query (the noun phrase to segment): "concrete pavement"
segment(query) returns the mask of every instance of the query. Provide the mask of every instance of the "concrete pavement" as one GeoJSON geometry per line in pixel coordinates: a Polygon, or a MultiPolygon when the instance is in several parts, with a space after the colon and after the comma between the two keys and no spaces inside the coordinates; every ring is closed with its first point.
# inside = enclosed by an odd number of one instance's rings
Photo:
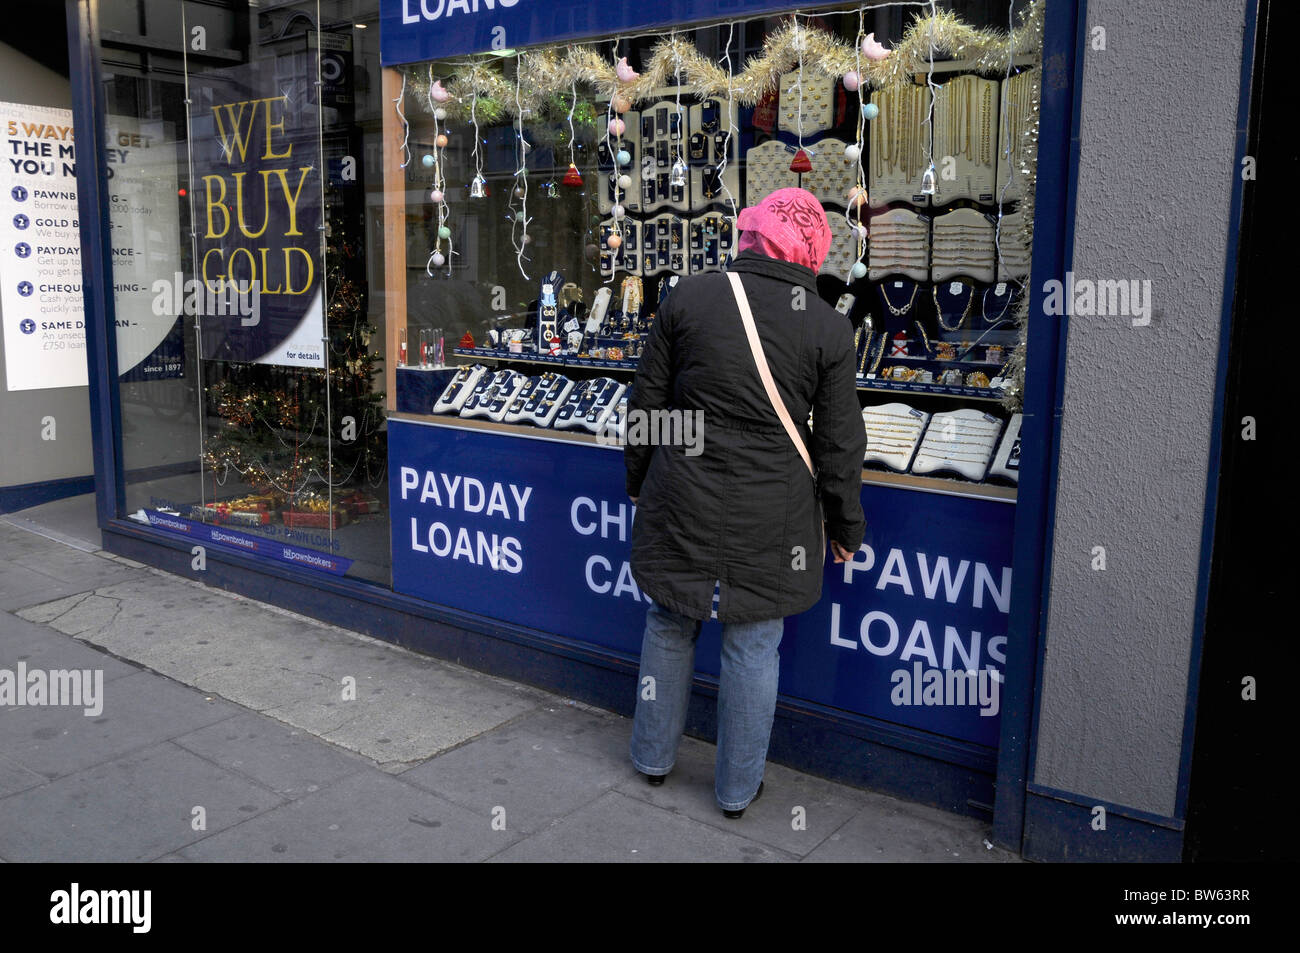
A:
{"type": "Polygon", "coordinates": [[[630,720],[537,689],[476,672],[105,554],[69,515],[80,503],[64,501],[0,519],[0,669],[102,671],[103,710],[92,716],[73,706],[0,706],[0,860],[20,861],[941,861],[1006,862],[1015,856],[986,844],[987,824],[769,764],[763,797],[738,822],[722,817],[712,797],[713,745],[684,738],[677,768],[662,788],[647,786],[627,759],[630,720]]]}

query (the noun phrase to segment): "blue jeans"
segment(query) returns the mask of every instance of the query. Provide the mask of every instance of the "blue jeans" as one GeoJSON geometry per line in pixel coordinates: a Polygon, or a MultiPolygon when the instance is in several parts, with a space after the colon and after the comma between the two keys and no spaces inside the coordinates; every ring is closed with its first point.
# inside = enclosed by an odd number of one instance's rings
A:
{"type": "MultiPolygon", "coordinates": [[[[723,624],[718,712],[718,739],[715,772],[715,796],[720,807],[729,811],[745,808],[755,796],[763,775],[777,697],[779,666],[778,648],[783,632],[783,619],[723,624]]],[[[693,676],[695,647],[702,623],[653,604],[648,609],[639,669],[637,702],[630,748],[631,759],[638,770],[649,775],[666,775],[674,766],[679,742],[685,726],[693,676]],[[648,698],[647,676],[653,678],[653,698],[648,698]]]]}

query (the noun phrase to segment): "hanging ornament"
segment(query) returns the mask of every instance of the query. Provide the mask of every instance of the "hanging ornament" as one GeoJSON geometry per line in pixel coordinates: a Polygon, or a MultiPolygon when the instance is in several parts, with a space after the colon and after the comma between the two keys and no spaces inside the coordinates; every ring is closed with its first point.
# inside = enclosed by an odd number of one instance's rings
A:
{"type": "Polygon", "coordinates": [[[861,51],[864,56],[873,61],[879,61],[888,57],[891,51],[876,41],[874,37],[874,33],[869,33],[863,40],[861,44],[861,51]]]}
{"type": "Polygon", "coordinates": [[[860,185],[856,185],[848,191],[847,199],[849,208],[860,207],[868,202],[868,194],[866,189],[860,185]]]}
{"type": "Polygon", "coordinates": [[[859,223],[859,224],[854,225],[854,232],[857,240],[860,242],[866,241],[868,237],[868,230],[866,226],[859,223]]]}
{"type": "Polygon", "coordinates": [[[860,279],[866,276],[867,272],[867,267],[863,262],[859,261],[852,266],[850,273],[853,279],[860,279]]]}
{"type": "Polygon", "coordinates": [[[440,251],[435,251],[431,258],[432,264],[436,267],[442,267],[446,261],[445,257],[440,251]]]}
{"type": "Polygon", "coordinates": [[[850,71],[844,75],[842,80],[845,89],[851,92],[857,91],[860,87],[861,83],[861,75],[855,71],[850,71]]]}
{"type": "Polygon", "coordinates": [[[627,97],[620,93],[614,95],[611,101],[611,105],[615,112],[622,114],[626,113],[631,110],[632,104],[627,97]]]}
{"type": "Polygon", "coordinates": [[[549,180],[541,186],[543,194],[548,198],[557,200],[560,196],[559,188],[553,180],[549,180]]]}
{"type": "Polygon", "coordinates": [[[620,247],[622,243],[622,238],[616,233],[611,233],[606,239],[607,246],[611,249],[616,249],[620,247]]]}
{"type": "Polygon", "coordinates": [[[444,201],[444,196],[443,192],[435,188],[430,194],[430,200],[436,204],[440,204],[444,201]]]}
{"type": "Polygon", "coordinates": [[[616,157],[617,161],[620,166],[628,166],[631,162],[631,154],[626,150],[619,150],[616,157]]]}
{"type": "Polygon", "coordinates": [[[485,177],[481,174],[477,174],[473,179],[470,186],[470,198],[485,198],[487,195],[487,183],[485,177]]]}
{"type": "Polygon", "coordinates": [[[621,174],[618,179],[618,186],[621,190],[626,191],[630,189],[632,185],[632,180],[630,176],[626,174],[621,174]]]}
{"type": "Polygon", "coordinates": [[[812,164],[807,152],[801,148],[796,153],[790,165],[790,171],[799,174],[805,174],[812,171],[812,164]]]}
{"type": "Polygon", "coordinates": [[[421,160],[422,164],[425,168],[431,168],[435,163],[434,155],[428,154],[423,155],[421,160]]]}
{"type": "Polygon", "coordinates": [[[514,195],[518,198],[522,198],[526,197],[527,192],[522,184],[515,187],[514,191],[514,195]]]}
{"type": "Polygon", "coordinates": [[[440,122],[445,121],[447,117],[447,113],[445,109],[441,107],[435,109],[433,114],[435,119],[440,122]]]}
{"type": "Polygon", "coordinates": [[[923,175],[921,189],[922,194],[929,195],[934,195],[936,191],[936,173],[934,165],[932,161],[923,175]]]}
{"type": "Polygon", "coordinates": [[[615,219],[621,219],[625,217],[626,213],[625,207],[621,205],[616,205],[612,207],[612,214],[615,219]]]}
{"type": "Polygon", "coordinates": [[[436,101],[441,103],[446,102],[451,98],[449,93],[443,86],[440,80],[435,80],[430,87],[430,96],[436,101]]]}
{"type": "Polygon", "coordinates": [[[574,163],[570,163],[568,169],[565,173],[562,180],[563,185],[569,187],[578,188],[583,186],[583,180],[579,171],[574,163]]]}
{"type": "Polygon", "coordinates": [[[451,234],[451,231],[449,227],[444,225],[439,227],[438,232],[439,238],[444,240],[450,238],[451,234]]]}
{"type": "Polygon", "coordinates": [[[867,120],[873,120],[877,118],[879,114],[879,107],[874,103],[869,102],[862,104],[861,111],[863,118],[867,120]]]}
{"type": "Polygon", "coordinates": [[[846,159],[850,162],[856,162],[860,156],[861,150],[857,144],[850,144],[845,147],[844,154],[846,159]]]}
{"type": "Polygon", "coordinates": [[[618,78],[621,82],[628,83],[635,81],[640,75],[636,70],[632,68],[628,62],[627,57],[622,57],[616,65],[615,71],[618,78]]]}
{"type": "Polygon", "coordinates": [[[686,162],[679,155],[672,165],[670,177],[670,186],[673,188],[685,188],[687,184],[686,178],[687,174],[687,167],[686,162]]]}
{"type": "Polygon", "coordinates": [[[594,261],[600,253],[597,245],[588,243],[585,247],[584,250],[585,257],[590,261],[594,261]]]}
{"type": "Polygon", "coordinates": [[[610,134],[615,137],[621,137],[626,129],[626,124],[623,119],[616,117],[610,120],[608,124],[608,129],[610,134]]]}
{"type": "Polygon", "coordinates": [[[440,148],[445,148],[448,144],[448,138],[446,134],[441,133],[435,138],[436,145],[440,148]]]}

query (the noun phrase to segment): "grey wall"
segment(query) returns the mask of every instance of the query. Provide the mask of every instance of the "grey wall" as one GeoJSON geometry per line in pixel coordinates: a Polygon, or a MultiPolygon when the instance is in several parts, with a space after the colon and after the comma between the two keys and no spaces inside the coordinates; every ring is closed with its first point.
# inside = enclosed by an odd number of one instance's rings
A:
{"type": "MultiPolygon", "coordinates": [[[[33,391],[8,391],[3,362],[3,342],[0,338],[0,438],[3,448],[0,452],[0,487],[88,475],[92,473],[91,438],[87,387],[62,388],[33,391]],[[41,440],[42,419],[47,416],[55,417],[57,440],[41,440]]],[[[71,108],[70,86],[67,78],[51,70],[4,43],[0,43],[0,100],[28,104],[71,108]]],[[[0,308],[0,321],[6,320],[0,308]]]]}
{"type": "Polygon", "coordinates": [[[1245,0],[1090,0],[1087,24],[1106,27],[1107,51],[1087,51],[1084,57],[1074,274],[1093,279],[1151,279],[1154,305],[1151,326],[1134,328],[1129,317],[1071,317],[1069,323],[1058,496],[1034,782],[1166,816],[1174,815],[1189,669],[1228,235],[1245,0]],[[1106,547],[1107,571],[1091,570],[1091,549],[1106,547]]]}

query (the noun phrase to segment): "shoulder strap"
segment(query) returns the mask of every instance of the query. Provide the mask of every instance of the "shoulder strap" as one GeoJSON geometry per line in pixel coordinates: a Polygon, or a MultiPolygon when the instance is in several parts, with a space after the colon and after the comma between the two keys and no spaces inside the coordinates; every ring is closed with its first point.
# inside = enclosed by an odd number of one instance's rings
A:
{"type": "Polygon", "coordinates": [[[734,272],[727,272],[754,360],[767,395],[782,424],[814,479],[815,473],[808,450],[776,387],[757,332],[750,306],[739,275],[734,272]]]}

